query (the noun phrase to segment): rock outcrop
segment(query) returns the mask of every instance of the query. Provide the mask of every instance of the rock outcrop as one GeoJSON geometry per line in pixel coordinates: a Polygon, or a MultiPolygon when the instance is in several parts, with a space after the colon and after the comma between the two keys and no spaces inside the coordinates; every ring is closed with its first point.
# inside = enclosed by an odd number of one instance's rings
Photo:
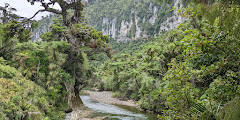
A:
{"type": "Polygon", "coordinates": [[[103,1],[107,4],[102,6],[100,1],[89,6],[86,10],[86,13],[90,18],[89,22],[91,26],[94,26],[103,32],[104,35],[109,35],[109,37],[118,41],[125,42],[131,40],[143,39],[147,39],[150,37],[155,36],[167,30],[176,28],[180,24],[186,20],[178,14],[177,10],[183,7],[180,0],[174,0],[172,5],[165,4],[161,4],[157,3],[152,0],[147,0],[143,2],[140,0],[129,0],[129,1],[121,0],[117,2],[109,0],[110,2],[103,1]],[[118,6],[122,1],[126,4],[130,4],[122,7],[122,10],[119,10],[118,6]],[[92,12],[97,12],[98,15],[89,14],[90,10],[88,9],[93,9],[92,12]],[[110,9],[113,11],[117,11],[119,14],[114,14],[113,12],[107,11],[110,9]],[[100,7],[96,7],[94,4],[98,4],[100,7]],[[171,11],[174,6],[175,10],[171,11]],[[122,11],[128,11],[126,12],[120,12],[122,11]],[[101,27],[97,27],[97,26],[101,25],[101,27]]]}

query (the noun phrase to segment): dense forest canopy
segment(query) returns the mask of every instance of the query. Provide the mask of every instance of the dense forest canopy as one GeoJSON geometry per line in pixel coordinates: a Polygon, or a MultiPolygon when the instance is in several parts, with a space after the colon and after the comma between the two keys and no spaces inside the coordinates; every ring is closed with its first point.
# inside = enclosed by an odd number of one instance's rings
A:
{"type": "MultiPolygon", "coordinates": [[[[99,89],[115,91],[115,96],[122,98],[127,98],[137,100],[141,108],[148,109],[158,112],[160,119],[227,119],[239,119],[239,60],[239,0],[227,1],[221,0],[217,1],[195,0],[196,1],[183,0],[184,8],[177,10],[180,14],[188,19],[188,20],[181,24],[175,29],[163,34],[151,41],[144,43],[133,41],[128,44],[124,43],[114,43],[113,45],[119,52],[113,55],[111,60],[107,61],[99,67],[96,73],[103,83],[99,85],[99,89]]],[[[175,1],[167,1],[161,0],[161,3],[171,4],[175,1]]]]}
{"type": "Polygon", "coordinates": [[[71,110],[77,107],[72,105],[77,100],[79,100],[79,91],[87,85],[87,81],[91,76],[91,70],[89,67],[89,57],[102,52],[108,53],[109,50],[108,45],[108,37],[101,34],[102,33],[87,25],[82,21],[83,17],[81,14],[83,4],[79,1],[73,1],[70,3],[63,1],[51,1],[47,3],[44,1],[28,1],[33,4],[36,2],[41,2],[43,9],[40,11],[48,11],[57,14],[61,14],[54,21],[50,31],[43,34],[42,37],[42,41],[38,42],[30,42],[30,35],[31,29],[37,24],[33,22],[28,23],[31,18],[25,18],[20,21],[17,17],[11,18],[12,14],[8,9],[8,5],[0,8],[3,12],[0,36],[1,44],[1,67],[1,75],[2,85],[7,84],[4,82],[10,81],[14,84],[12,88],[2,88],[5,90],[1,96],[7,99],[1,102],[1,118],[6,119],[42,119],[46,118],[53,119],[63,118],[65,114],[56,114],[55,112],[63,112],[67,110],[71,110]],[[48,5],[58,3],[62,7],[61,11],[50,8],[48,5]],[[69,9],[75,9],[74,15],[69,14],[69,9]],[[4,97],[8,92],[9,91],[16,91],[8,96],[4,97]],[[32,25],[32,27],[25,27],[27,23],[32,25]],[[24,100],[23,102],[14,102],[15,97],[17,101],[24,100]],[[23,90],[19,88],[30,88],[23,90]],[[22,84],[25,80],[27,82],[22,85],[22,84]],[[14,89],[15,86],[20,89],[14,89]]]}
{"type": "MultiPolygon", "coordinates": [[[[240,119],[240,57],[240,39],[239,35],[240,27],[240,4],[239,0],[182,0],[183,7],[177,11],[181,16],[186,18],[185,22],[180,24],[177,28],[168,31],[157,36],[152,36],[152,40],[137,40],[126,42],[109,41],[109,37],[89,26],[83,12],[86,3],[81,0],[52,0],[48,1],[44,0],[27,0],[30,4],[40,3],[43,8],[30,18],[25,18],[13,13],[16,9],[7,4],[0,6],[1,15],[0,22],[0,120],[37,119],[64,119],[66,113],[83,107],[79,96],[79,92],[86,87],[93,87],[97,86],[99,90],[106,90],[113,91],[115,97],[122,99],[132,99],[136,101],[141,109],[155,111],[158,115],[158,119],[175,120],[236,120],[240,119]],[[41,35],[41,41],[35,42],[31,42],[31,34],[38,27],[38,22],[30,20],[39,13],[45,11],[54,13],[53,21],[45,20],[52,23],[47,31],[41,35]],[[62,9],[55,9],[50,6],[58,3],[62,9]]],[[[172,5],[176,1],[156,0],[159,4],[172,5]]],[[[97,6],[99,1],[91,0],[88,4],[94,4],[93,6],[97,6]]],[[[174,6],[171,10],[175,10],[174,6]]],[[[99,9],[95,7],[94,10],[99,9]]]]}

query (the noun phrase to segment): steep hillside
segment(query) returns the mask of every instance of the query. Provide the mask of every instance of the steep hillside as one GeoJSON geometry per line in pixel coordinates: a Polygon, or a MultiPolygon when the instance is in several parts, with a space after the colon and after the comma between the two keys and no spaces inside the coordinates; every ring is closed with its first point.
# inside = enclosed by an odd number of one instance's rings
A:
{"type": "MultiPolygon", "coordinates": [[[[110,60],[105,61],[102,65],[98,67],[95,74],[98,76],[99,80],[98,86],[100,90],[106,90],[115,91],[114,96],[123,99],[131,99],[136,100],[141,108],[147,110],[151,110],[159,113],[159,119],[166,120],[238,120],[240,111],[239,107],[240,103],[239,97],[240,95],[240,65],[239,58],[240,54],[239,50],[240,46],[239,41],[240,20],[239,1],[210,1],[203,0],[199,1],[192,1],[191,5],[182,12],[182,15],[188,18],[184,23],[180,24],[177,28],[168,31],[142,44],[141,40],[125,43],[121,42],[115,43],[113,48],[117,48],[115,53],[110,60]]],[[[189,0],[183,0],[186,2],[189,0]]]]}
{"type": "Polygon", "coordinates": [[[40,38],[42,34],[43,34],[50,31],[50,28],[53,23],[53,19],[56,19],[57,18],[56,15],[48,15],[50,16],[42,17],[42,19],[38,21],[38,26],[37,28],[33,30],[32,37],[32,41],[41,41],[41,38],[40,38]]]}
{"type": "Polygon", "coordinates": [[[151,36],[152,37],[157,35],[167,30],[172,29],[176,27],[185,20],[175,11],[182,7],[180,0],[176,0],[170,4],[161,4],[153,0],[98,0],[89,4],[89,6],[85,8],[85,13],[90,25],[97,29],[102,31],[104,35],[108,35],[112,38],[118,41],[125,41],[141,39],[147,39],[151,36]],[[175,10],[171,11],[172,8],[175,8],[175,10]]]}
{"type": "MultiPolygon", "coordinates": [[[[145,39],[145,40],[158,35],[163,32],[167,31],[167,30],[176,28],[180,24],[186,20],[178,14],[177,10],[183,7],[181,0],[175,0],[170,4],[163,3],[161,4],[155,0],[90,0],[87,7],[85,7],[84,12],[85,17],[88,22],[90,26],[92,26],[96,29],[103,32],[104,35],[109,35],[109,37],[115,40],[120,41],[125,41],[141,39],[145,39]]],[[[33,31],[33,36],[32,40],[37,41],[41,40],[40,37],[42,33],[48,32],[50,27],[53,23],[53,19],[57,16],[52,15],[45,17],[39,21],[38,28],[33,31]]]]}
{"type": "MultiPolygon", "coordinates": [[[[59,119],[63,118],[65,114],[64,111],[61,111],[62,106],[55,107],[53,102],[55,102],[49,95],[47,90],[43,87],[30,80],[25,77],[15,68],[5,64],[7,62],[1,56],[0,59],[0,120],[9,120],[32,119],[36,120],[52,118],[50,119],[59,119]]],[[[59,105],[62,104],[61,102],[59,105]]]]}

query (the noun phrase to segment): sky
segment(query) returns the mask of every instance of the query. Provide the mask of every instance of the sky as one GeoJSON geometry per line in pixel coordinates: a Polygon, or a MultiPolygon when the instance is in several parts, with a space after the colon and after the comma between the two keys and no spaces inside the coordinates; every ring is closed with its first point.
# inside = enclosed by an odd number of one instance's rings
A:
{"type": "MultiPolygon", "coordinates": [[[[0,6],[4,6],[4,3],[9,3],[11,7],[16,8],[17,10],[16,14],[17,14],[23,17],[27,17],[29,18],[33,16],[38,10],[44,8],[42,7],[41,7],[39,3],[34,3],[36,4],[32,5],[31,4],[26,1],[28,0],[0,0],[0,6]]],[[[49,12],[42,12],[44,13],[40,13],[33,19],[37,20],[41,19],[41,16],[45,16],[49,14],[49,12]]],[[[58,7],[56,3],[54,7],[55,8],[60,8],[59,5],[58,7]]]]}

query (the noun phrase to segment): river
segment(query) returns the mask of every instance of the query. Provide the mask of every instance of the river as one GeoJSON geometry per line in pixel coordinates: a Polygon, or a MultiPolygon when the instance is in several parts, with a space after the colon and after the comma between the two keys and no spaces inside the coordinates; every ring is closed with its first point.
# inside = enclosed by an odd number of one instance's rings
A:
{"type": "Polygon", "coordinates": [[[124,106],[114,105],[98,102],[95,101],[91,99],[91,97],[86,95],[82,95],[84,96],[81,96],[82,101],[85,106],[93,111],[94,111],[93,116],[93,117],[106,116],[109,118],[105,119],[103,120],[157,120],[157,115],[139,111],[138,109],[134,107],[124,106]]]}

